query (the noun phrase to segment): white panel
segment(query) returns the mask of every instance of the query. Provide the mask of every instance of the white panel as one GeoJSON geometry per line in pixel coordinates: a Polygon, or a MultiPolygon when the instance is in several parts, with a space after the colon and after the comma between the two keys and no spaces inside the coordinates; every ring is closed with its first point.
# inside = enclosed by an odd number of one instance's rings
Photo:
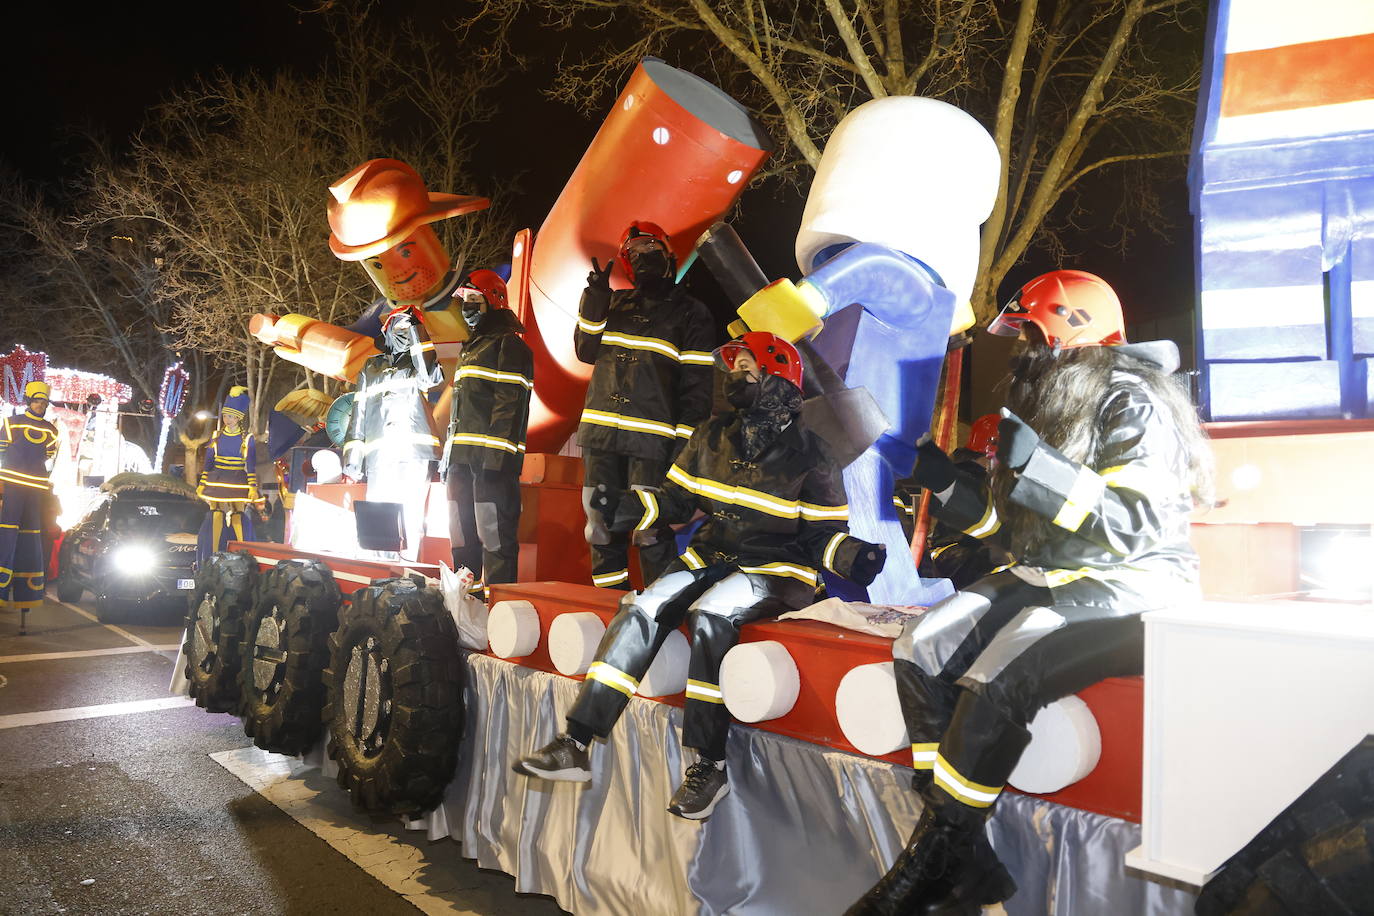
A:
{"type": "Polygon", "coordinates": [[[1307,0],[1298,4],[1291,0],[1232,0],[1226,35],[1226,54],[1370,33],[1374,33],[1374,3],[1369,0],[1307,0]]]}
{"type": "Polygon", "coordinates": [[[1277,287],[1226,290],[1204,290],[1201,294],[1203,329],[1283,327],[1297,325],[1320,325],[1325,323],[1325,307],[1321,285],[1277,287]]]}
{"type": "Polygon", "coordinates": [[[1374,100],[1365,99],[1346,103],[1219,118],[1216,123],[1215,144],[1233,144],[1277,138],[1320,136],[1364,130],[1374,127],[1374,100]]]}

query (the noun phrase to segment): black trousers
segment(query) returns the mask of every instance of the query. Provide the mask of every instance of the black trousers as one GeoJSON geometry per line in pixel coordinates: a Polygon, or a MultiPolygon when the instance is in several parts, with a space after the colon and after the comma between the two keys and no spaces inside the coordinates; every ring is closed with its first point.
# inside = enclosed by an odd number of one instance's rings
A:
{"type": "Polygon", "coordinates": [[[684,715],[683,746],[696,749],[713,759],[724,760],[730,718],[719,685],[720,666],[726,653],[738,643],[740,628],[744,623],[771,618],[812,603],[815,586],[790,577],[738,572],[732,565],[718,564],[691,571],[675,563],[674,569],[642,591],[626,595],[601,641],[575,703],[567,718],[606,738],[670,632],[686,622],[690,631],[691,649],[684,715]]]}
{"type": "Polygon", "coordinates": [[[899,697],[912,744],[913,766],[933,777],[923,783],[926,801],[952,818],[980,822],[996,800],[1029,740],[1028,723],[1043,706],[1108,677],[1141,673],[1143,664],[1142,602],[1116,588],[1086,578],[1053,588],[1030,583],[1009,570],[989,575],[937,605],[905,628],[893,647],[899,697]]]}
{"type": "Polygon", "coordinates": [[[448,468],[447,493],[451,511],[450,532],[455,566],[467,566],[485,585],[513,582],[518,578],[518,527],[521,505],[518,470],[507,472],[454,463],[448,468]]]}
{"type": "MultiPolygon", "coordinates": [[[[631,536],[627,533],[612,533],[610,527],[623,500],[639,500],[634,491],[642,489],[657,490],[662,486],[668,467],[667,460],[644,458],[589,448],[583,454],[584,468],[583,504],[587,520],[585,535],[590,546],[593,583],[599,587],[629,590],[628,556],[631,536]],[[594,508],[593,500],[605,496],[606,506],[594,508]]],[[[663,525],[651,530],[657,541],[651,546],[639,548],[641,581],[648,584],[658,578],[676,557],[672,528],[663,525]]]]}

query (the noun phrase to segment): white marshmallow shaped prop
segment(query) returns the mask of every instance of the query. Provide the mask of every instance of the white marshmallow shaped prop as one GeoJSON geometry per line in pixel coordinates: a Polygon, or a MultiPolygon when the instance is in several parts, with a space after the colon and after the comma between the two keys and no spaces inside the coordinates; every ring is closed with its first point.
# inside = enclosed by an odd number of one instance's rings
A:
{"type": "Polygon", "coordinates": [[[675,630],[670,633],[642,679],[637,692],[639,696],[650,697],[672,696],[686,690],[690,647],[688,640],[680,631],[675,630]]]}
{"type": "Polygon", "coordinates": [[[721,687],[726,707],[736,720],[751,723],[779,718],[791,710],[799,694],[800,680],[797,666],[785,647],[777,640],[738,644],[726,654],[721,667],[721,687]]]}
{"type": "Polygon", "coordinates": [[[585,674],[594,658],[596,650],[605,630],[605,625],[597,614],[590,612],[561,613],[550,626],[548,637],[549,654],[556,670],[567,676],[575,676],[585,674]]]}
{"type": "Polygon", "coordinates": [[[835,699],[838,723],[846,739],[860,752],[872,756],[881,756],[907,747],[910,743],[896,688],[894,662],[859,665],[850,670],[840,682],[835,699]]]}
{"type": "Polygon", "coordinates": [[[1095,718],[1084,701],[1071,694],[1041,709],[1029,726],[1031,739],[1009,779],[1009,784],[1021,791],[1033,794],[1045,794],[1058,791],[1086,777],[1097,766],[1101,753],[1101,735],[1095,718]]]}
{"type": "Polygon", "coordinates": [[[490,648],[493,654],[502,658],[516,658],[529,655],[538,645],[540,633],[540,623],[537,611],[529,601],[512,600],[497,603],[491,610],[487,623],[487,630],[490,648]]]}

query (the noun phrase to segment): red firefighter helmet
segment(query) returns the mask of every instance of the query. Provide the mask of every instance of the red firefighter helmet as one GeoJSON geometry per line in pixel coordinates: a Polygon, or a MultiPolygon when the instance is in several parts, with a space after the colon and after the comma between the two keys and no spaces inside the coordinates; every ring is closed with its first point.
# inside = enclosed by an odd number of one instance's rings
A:
{"type": "Polygon", "coordinates": [[[798,389],[802,389],[803,369],[799,353],[794,346],[783,338],[768,332],[749,332],[721,346],[715,352],[716,363],[729,371],[733,371],[736,357],[743,351],[747,351],[753,356],[761,371],[771,375],[780,376],[795,385],[798,389]]]}
{"type": "Polygon", "coordinates": [[[1020,336],[1027,321],[1038,327],[1051,347],[1062,349],[1099,345],[1111,346],[1126,343],[1120,300],[1112,288],[1101,277],[1079,270],[1057,270],[1039,276],[1023,286],[988,327],[989,332],[1001,336],[1020,336]]]}
{"type": "Polygon", "coordinates": [[[661,227],[654,223],[636,219],[626,230],[621,241],[616,258],[625,277],[633,279],[633,276],[628,258],[628,253],[632,240],[646,237],[655,239],[662,245],[669,259],[672,271],[676,269],[676,258],[669,243],[669,236],[661,227]]]}
{"type": "Polygon", "coordinates": [[[331,230],[329,241],[331,250],[340,260],[359,261],[394,247],[425,224],[485,208],[490,204],[487,198],[428,192],[419,174],[406,163],[393,159],[373,159],[360,164],[329,187],[328,220],[331,230]]]}
{"type": "Polygon", "coordinates": [[[988,458],[993,458],[996,454],[998,438],[998,428],[1001,418],[1000,414],[994,413],[985,415],[975,420],[971,426],[966,447],[970,450],[978,453],[988,458]]]}
{"type": "Polygon", "coordinates": [[[495,271],[488,269],[479,269],[469,273],[459,290],[455,294],[461,293],[461,289],[474,289],[481,293],[491,309],[497,309],[508,308],[508,295],[506,283],[495,271]]]}

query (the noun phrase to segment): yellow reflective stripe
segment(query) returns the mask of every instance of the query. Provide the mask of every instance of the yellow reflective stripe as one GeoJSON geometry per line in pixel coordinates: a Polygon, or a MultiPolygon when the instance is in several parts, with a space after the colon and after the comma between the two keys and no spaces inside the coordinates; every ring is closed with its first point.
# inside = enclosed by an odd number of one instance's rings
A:
{"type": "Polygon", "coordinates": [[[683,364],[694,365],[713,366],[713,356],[710,352],[683,350],[680,355],[680,360],[683,364]]]}
{"type": "Polygon", "coordinates": [[[693,548],[689,547],[679,557],[689,569],[694,570],[704,569],[706,565],[693,548]]]}
{"type": "Polygon", "coordinates": [[[934,779],[935,783],[961,802],[972,807],[987,807],[995,802],[1001,791],[1001,787],[990,787],[975,783],[959,774],[941,754],[937,753],[934,765],[934,779]]]}
{"type": "Polygon", "coordinates": [[[639,681],[620,670],[604,662],[596,661],[589,668],[586,675],[587,679],[601,683],[627,696],[633,696],[638,688],[639,681]]]}
{"type": "Polygon", "coordinates": [[[723,695],[719,685],[688,678],[685,693],[687,698],[718,704],[723,704],[723,695]]]}
{"type": "Polygon", "coordinates": [[[620,570],[618,571],[601,574],[593,574],[592,579],[595,586],[604,587],[621,583],[628,580],[628,570],[620,570]]]}
{"type": "Polygon", "coordinates": [[[823,554],[823,566],[833,572],[837,572],[834,566],[834,559],[837,549],[847,536],[845,532],[836,532],[828,542],[823,554]]]}
{"type": "Polygon", "coordinates": [[[233,490],[248,490],[253,488],[248,484],[240,484],[228,482],[214,481],[206,481],[205,486],[218,489],[233,490]]]}
{"type": "Polygon", "coordinates": [[[580,422],[637,432],[642,432],[669,438],[676,438],[676,432],[673,426],[663,423],[596,410],[584,409],[580,422]]]}
{"type": "Polygon", "coordinates": [[[50,483],[37,483],[24,480],[16,480],[5,477],[3,473],[0,473],[0,481],[18,486],[40,490],[48,490],[52,487],[50,483]]]}
{"type": "Polygon", "coordinates": [[[616,332],[602,333],[602,344],[618,345],[627,348],[655,352],[668,357],[676,361],[680,361],[681,355],[677,347],[662,339],[643,337],[616,332]]]}
{"type": "Polygon", "coordinates": [[[1133,462],[1125,465],[1111,467],[1100,471],[1099,475],[1108,488],[1117,489],[1126,489],[1144,495],[1155,493],[1166,493],[1179,489],[1179,485],[1168,475],[1150,469],[1139,462],[1133,462]]]}
{"type": "MultiPolygon", "coordinates": [[[[776,517],[796,519],[803,513],[797,500],[785,500],[751,489],[727,485],[711,479],[692,477],[675,464],[669,468],[667,478],[695,494],[721,502],[753,509],[776,517]]],[[[813,512],[831,507],[810,507],[813,512]]],[[[847,510],[847,506],[835,508],[847,510]]]]}
{"type": "Polygon", "coordinates": [[[694,431],[694,427],[687,426],[680,424],[675,427],[675,435],[680,438],[689,439],[694,431]]]}
{"type": "Polygon", "coordinates": [[[817,581],[817,574],[814,569],[780,562],[776,562],[758,566],[741,566],[737,568],[742,572],[769,575],[790,577],[814,586],[817,581]]]}
{"type": "Polygon", "coordinates": [[[39,534],[42,532],[38,529],[19,529],[19,533],[39,534]]]}
{"type": "Polygon", "coordinates": [[[497,437],[467,433],[455,433],[450,440],[450,444],[470,445],[502,450],[514,454],[523,453],[526,449],[526,445],[497,437]]]}
{"type": "Polygon", "coordinates": [[[18,529],[17,523],[15,524],[0,524],[0,528],[18,529]]]}
{"type": "Polygon", "coordinates": [[[937,741],[927,743],[911,743],[911,750],[914,768],[928,770],[933,768],[939,745],[937,741]]]}
{"type": "Polygon", "coordinates": [[[456,378],[461,379],[469,377],[475,377],[497,382],[516,384],[532,390],[532,381],[526,377],[518,373],[496,371],[477,366],[464,366],[458,370],[456,378]]]}
{"type": "Polygon", "coordinates": [[[798,502],[801,518],[811,521],[848,521],[848,505],[827,506],[798,502]]]}
{"type": "Polygon", "coordinates": [[[991,492],[988,492],[986,509],[982,517],[969,528],[964,529],[964,533],[974,537],[980,538],[993,533],[1000,528],[1000,522],[993,503],[991,492]]]}
{"type": "Polygon", "coordinates": [[[636,490],[645,511],[640,521],[635,527],[634,531],[644,531],[649,529],[657,519],[659,510],[655,494],[646,490],[636,490]]]}
{"type": "Polygon", "coordinates": [[[1078,531],[1089,513],[1100,499],[1105,487],[1105,482],[1096,472],[1089,468],[1082,466],[1063,504],[1051,522],[1057,526],[1070,531],[1078,531]]]}
{"type": "Polygon", "coordinates": [[[579,316],[577,322],[579,328],[584,332],[590,334],[600,334],[605,330],[607,323],[605,319],[595,324],[579,316]]]}

